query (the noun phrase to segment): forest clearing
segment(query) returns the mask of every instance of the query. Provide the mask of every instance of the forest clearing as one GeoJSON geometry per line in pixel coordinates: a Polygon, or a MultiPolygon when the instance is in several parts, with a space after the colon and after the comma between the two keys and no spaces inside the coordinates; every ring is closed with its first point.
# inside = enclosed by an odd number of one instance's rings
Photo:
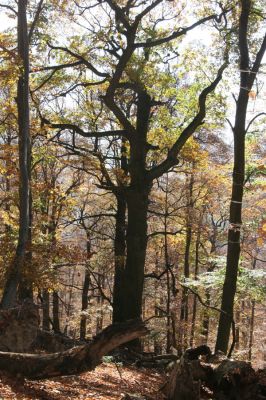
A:
{"type": "Polygon", "coordinates": [[[265,334],[266,248],[266,27],[265,0],[1,0],[0,5],[0,383],[0,399],[14,399],[225,400],[266,400],[266,338],[265,334]]]}

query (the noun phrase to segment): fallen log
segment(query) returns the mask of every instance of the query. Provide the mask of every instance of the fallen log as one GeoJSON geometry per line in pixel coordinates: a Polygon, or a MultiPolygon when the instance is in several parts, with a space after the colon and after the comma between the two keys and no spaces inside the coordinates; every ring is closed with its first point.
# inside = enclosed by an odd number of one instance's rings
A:
{"type": "Polygon", "coordinates": [[[39,379],[50,378],[63,375],[70,375],[92,370],[101,362],[101,358],[115,348],[127,342],[145,335],[148,331],[143,322],[139,320],[137,320],[111,325],[105,329],[98,335],[94,339],[90,344],[81,345],[62,352],[49,354],[29,354],[5,352],[0,352],[0,369],[11,374],[31,379],[39,379]]]}

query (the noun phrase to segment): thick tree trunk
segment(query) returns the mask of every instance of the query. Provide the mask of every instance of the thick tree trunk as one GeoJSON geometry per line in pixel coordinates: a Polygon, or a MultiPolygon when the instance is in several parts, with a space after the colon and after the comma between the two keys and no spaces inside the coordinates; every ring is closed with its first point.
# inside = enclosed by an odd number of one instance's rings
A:
{"type": "Polygon", "coordinates": [[[16,375],[18,374],[24,377],[32,379],[38,379],[51,378],[62,375],[71,375],[94,369],[100,363],[103,356],[115,348],[124,343],[142,336],[146,334],[147,330],[141,321],[129,321],[125,323],[111,325],[96,337],[91,344],[79,346],[63,352],[45,355],[41,354],[28,354],[0,352],[0,370],[16,375]]]}
{"type": "MultiPolygon", "coordinates": [[[[29,191],[29,226],[28,233],[27,246],[25,254],[25,260],[22,275],[19,283],[18,292],[18,297],[20,302],[23,302],[25,300],[29,300],[33,303],[33,279],[34,273],[32,270],[33,267],[32,262],[32,234],[33,216],[32,201],[33,201],[32,197],[32,193],[31,184],[30,184],[29,191]]],[[[31,177],[32,153],[31,143],[29,139],[28,146],[29,144],[28,153],[29,157],[28,158],[28,178],[30,183],[31,183],[32,178],[31,177]]]]}
{"type": "Polygon", "coordinates": [[[144,276],[145,261],[147,244],[147,213],[148,205],[149,187],[137,188],[130,187],[127,191],[128,222],[126,242],[127,246],[127,256],[125,268],[124,282],[125,294],[124,301],[122,307],[123,311],[122,316],[124,321],[131,319],[140,318],[142,307],[142,299],[144,276]]]}
{"type": "Polygon", "coordinates": [[[113,323],[123,321],[123,307],[124,297],[127,295],[123,292],[125,291],[124,280],[125,270],[126,248],[126,199],[124,198],[124,194],[116,194],[117,204],[115,236],[114,244],[115,266],[114,284],[113,291],[113,323]]]}
{"type": "Polygon", "coordinates": [[[19,180],[19,234],[17,247],[15,256],[10,268],[5,286],[1,304],[4,309],[12,306],[16,303],[18,291],[18,287],[21,277],[22,270],[24,262],[29,230],[29,199],[30,189],[29,168],[30,156],[29,152],[30,146],[29,93],[29,44],[27,26],[27,0],[19,0],[18,5],[17,22],[18,53],[21,63],[21,74],[18,79],[17,94],[18,123],[19,139],[19,171],[20,175],[19,180]]]}
{"type": "MultiPolygon", "coordinates": [[[[148,201],[151,188],[151,184],[146,178],[146,157],[148,149],[147,146],[147,136],[151,105],[151,99],[144,89],[138,93],[137,115],[136,122],[136,134],[130,148],[130,158],[127,169],[130,175],[130,185],[124,188],[125,197],[128,214],[128,220],[126,238],[126,246],[127,252],[124,273],[119,275],[123,282],[123,288],[120,293],[121,303],[120,301],[119,314],[115,317],[121,321],[138,318],[141,316],[142,308],[142,297],[144,278],[144,273],[147,242],[147,223],[148,201]]],[[[121,221],[123,225],[123,215],[121,212],[121,221]]],[[[126,205],[122,204],[121,210],[126,205]]],[[[119,249],[123,252],[123,248],[119,249]]],[[[117,298],[114,302],[117,303],[117,298]]]]}

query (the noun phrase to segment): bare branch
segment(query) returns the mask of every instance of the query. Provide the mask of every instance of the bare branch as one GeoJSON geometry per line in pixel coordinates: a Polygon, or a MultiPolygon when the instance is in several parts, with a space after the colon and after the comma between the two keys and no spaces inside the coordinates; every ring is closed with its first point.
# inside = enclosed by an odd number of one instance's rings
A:
{"type": "Polygon", "coordinates": [[[181,229],[173,232],[169,231],[164,232],[166,231],[156,231],[149,234],[146,236],[149,238],[159,235],[170,235],[175,236],[175,235],[183,233],[183,230],[181,229]]]}
{"type": "Polygon", "coordinates": [[[160,45],[171,41],[179,37],[184,35],[188,32],[208,21],[213,20],[217,20],[220,18],[215,14],[209,16],[201,19],[189,26],[185,28],[180,28],[169,36],[152,41],[149,41],[137,43],[135,45],[136,48],[148,48],[160,45]]]}
{"type": "Polygon", "coordinates": [[[29,31],[28,38],[29,42],[31,41],[34,31],[39,19],[39,17],[41,13],[44,0],[40,0],[38,5],[37,8],[34,18],[29,31]]]}
{"type": "Polygon", "coordinates": [[[106,73],[99,71],[89,62],[82,56],[76,53],[65,47],[59,46],[54,46],[49,43],[47,43],[49,47],[53,50],[59,50],[63,51],[67,53],[73,57],[79,60],[89,69],[96,75],[98,76],[107,78],[110,77],[108,73],[106,73]]]}
{"type": "Polygon", "coordinates": [[[246,133],[247,133],[250,127],[256,119],[263,115],[265,115],[266,117],[266,113],[264,112],[262,112],[258,114],[252,118],[248,125],[246,129],[246,133]]]}
{"type": "Polygon", "coordinates": [[[81,60],[70,63],[62,64],[58,65],[50,66],[43,67],[38,69],[35,68],[29,72],[34,73],[40,72],[52,70],[52,71],[56,71],[67,68],[71,68],[76,66],[84,64],[83,63],[83,61],[81,60]]]}
{"type": "Polygon", "coordinates": [[[135,23],[139,23],[144,16],[146,15],[153,9],[163,1],[164,0],[155,0],[155,1],[143,10],[135,19],[135,23]]]}
{"type": "Polygon", "coordinates": [[[101,132],[97,131],[93,131],[87,132],[82,129],[78,126],[74,124],[70,123],[52,123],[48,120],[45,118],[41,116],[42,123],[45,124],[54,129],[65,130],[69,130],[78,134],[84,137],[90,138],[99,137],[97,138],[104,137],[123,136],[128,139],[128,135],[127,131],[123,130],[112,130],[101,132]]]}
{"type": "Polygon", "coordinates": [[[16,14],[14,15],[18,15],[17,11],[12,7],[8,5],[0,4],[0,8],[1,7],[5,8],[13,12],[14,13],[16,14]]]}

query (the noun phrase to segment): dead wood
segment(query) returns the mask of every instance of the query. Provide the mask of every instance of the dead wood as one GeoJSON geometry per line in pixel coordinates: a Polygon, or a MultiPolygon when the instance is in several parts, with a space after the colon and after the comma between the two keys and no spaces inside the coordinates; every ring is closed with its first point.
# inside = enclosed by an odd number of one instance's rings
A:
{"type": "Polygon", "coordinates": [[[205,356],[211,353],[210,349],[206,346],[200,346],[194,349],[188,349],[180,359],[176,363],[170,375],[169,380],[166,387],[166,391],[168,400],[200,400],[200,389],[202,381],[211,380],[212,370],[208,365],[201,364],[198,358],[201,354],[205,356]]]}
{"type": "Polygon", "coordinates": [[[17,307],[1,310],[0,311],[0,351],[22,352],[28,352],[36,339],[38,330],[39,320],[39,315],[37,306],[30,302],[25,302],[17,307]]]}
{"type": "Polygon", "coordinates": [[[32,351],[35,353],[39,351],[44,351],[48,353],[62,352],[69,349],[81,345],[88,344],[92,341],[74,339],[63,334],[60,334],[49,331],[38,329],[37,336],[31,347],[30,351],[32,351]]]}
{"type": "Polygon", "coordinates": [[[122,344],[147,334],[147,329],[142,321],[137,320],[112,325],[103,330],[91,343],[72,348],[63,352],[48,354],[28,354],[0,352],[0,369],[11,374],[19,375],[31,379],[41,379],[64,375],[70,375],[92,370],[100,363],[103,356],[122,344]]]}
{"type": "Polygon", "coordinates": [[[181,359],[176,362],[175,366],[170,375],[166,388],[167,400],[201,400],[203,389],[208,390],[214,400],[259,400],[266,399],[263,395],[263,389],[258,377],[250,363],[242,361],[237,361],[211,355],[210,350],[207,346],[201,346],[195,349],[190,349],[185,352],[181,359]],[[204,355],[204,360],[197,359],[198,357],[204,355]]]}

